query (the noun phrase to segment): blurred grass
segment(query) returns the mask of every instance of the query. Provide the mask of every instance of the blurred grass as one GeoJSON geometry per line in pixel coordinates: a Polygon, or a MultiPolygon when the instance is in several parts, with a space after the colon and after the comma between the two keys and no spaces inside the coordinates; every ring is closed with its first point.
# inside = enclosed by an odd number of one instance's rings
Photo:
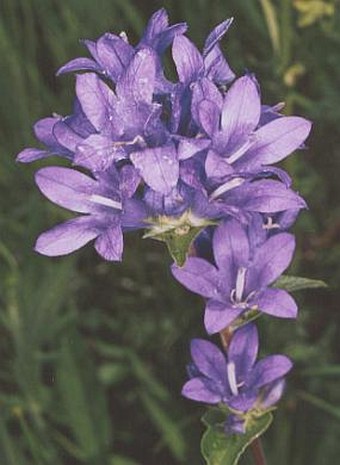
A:
{"type": "Polygon", "coordinates": [[[1,167],[0,172],[0,335],[0,461],[1,465],[142,465],[200,463],[198,442],[202,429],[198,418],[204,409],[180,398],[188,356],[188,339],[202,335],[202,301],[184,290],[172,280],[168,268],[169,259],[161,245],[132,236],[128,237],[124,263],[114,265],[102,262],[89,248],[69,257],[53,260],[35,255],[31,248],[37,234],[63,218],[65,214],[41,198],[31,181],[35,167],[17,166],[14,161],[15,154],[24,146],[35,144],[30,129],[34,121],[53,112],[68,114],[73,93],[73,77],[54,78],[54,71],[69,59],[84,53],[78,38],[94,38],[106,31],[126,30],[134,41],[151,12],[162,6],[168,7],[172,22],[186,20],[190,26],[189,36],[200,44],[212,26],[229,16],[235,16],[235,23],[223,45],[231,64],[238,73],[250,68],[260,78],[265,102],[287,101],[286,110],[311,118],[315,124],[309,150],[289,159],[285,164],[295,179],[295,186],[308,200],[310,210],[302,214],[296,228],[300,248],[291,273],[327,280],[331,287],[329,291],[311,290],[299,296],[301,311],[298,323],[263,318],[261,333],[267,352],[285,351],[296,360],[296,368],[290,379],[287,394],[265,439],[268,462],[277,465],[328,465],[338,463],[340,426],[339,291],[336,287],[340,279],[340,220],[339,207],[340,137],[338,129],[340,118],[339,5],[337,1],[243,0],[151,1],[91,0],[0,0],[0,52],[2,57],[0,124],[1,167]]]}

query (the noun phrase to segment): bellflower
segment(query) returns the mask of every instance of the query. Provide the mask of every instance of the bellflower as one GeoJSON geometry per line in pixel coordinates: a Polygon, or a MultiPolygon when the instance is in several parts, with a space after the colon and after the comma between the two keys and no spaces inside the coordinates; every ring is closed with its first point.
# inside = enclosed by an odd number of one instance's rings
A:
{"type": "Polygon", "coordinates": [[[235,413],[228,421],[226,429],[235,432],[245,432],[245,424],[250,418],[253,412],[259,413],[266,410],[278,401],[281,396],[283,388],[283,377],[292,369],[292,364],[288,357],[281,355],[270,355],[256,362],[259,344],[257,329],[255,325],[250,323],[239,329],[235,332],[227,349],[224,353],[213,343],[200,339],[194,339],[191,343],[191,354],[194,366],[190,370],[192,377],[184,386],[182,390],[183,396],[193,400],[210,404],[225,404],[235,413]]]}
{"type": "Polygon", "coordinates": [[[187,29],[186,23],[181,23],[170,26],[166,10],[163,8],[153,14],[148,23],[139,44],[135,47],[128,42],[127,34],[123,32],[118,36],[111,33],[106,33],[100,37],[97,41],[85,40],[83,42],[92,56],[92,58],[77,58],[72,60],[64,65],[59,69],[58,74],[62,74],[77,71],[93,71],[116,83],[129,65],[135,54],[144,49],[148,49],[154,52],[156,64],[156,84],[157,92],[167,92],[172,89],[173,85],[165,79],[162,68],[161,61],[161,57],[165,50],[173,41],[175,37],[184,33],[187,29]]]}
{"type": "Polygon", "coordinates": [[[36,182],[41,192],[50,200],[58,205],[83,215],[67,221],[41,234],[37,240],[35,250],[42,254],[50,256],[58,256],[68,254],[80,248],[92,240],[95,240],[95,250],[105,259],[114,261],[121,260],[123,251],[123,230],[129,230],[139,228],[145,216],[143,204],[139,201],[132,198],[138,186],[140,180],[134,168],[130,166],[125,166],[118,172],[113,166],[109,170],[100,174],[94,179],[73,169],[61,167],[48,167],[40,169],[36,174],[36,182]]]}
{"type": "Polygon", "coordinates": [[[244,227],[237,221],[233,219],[221,224],[216,230],[213,237],[213,252],[216,266],[198,257],[189,257],[182,269],[173,264],[172,269],[173,274],[178,281],[191,291],[205,297],[206,303],[204,322],[208,333],[212,334],[222,330],[233,322],[248,310],[257,310],[275,316],[283,318],[295,318],[297,313],[297,306],[293,298],[285,290],[269,287],[289,265],[292,259],[295,247],[294,235],[286,233],[280,233],[270,238],[254,251],[250,249],[250,240],[244,227]]]}
{"type": "Polygon", "coordinates": [[[65,117],[57,115],[50,117],[44,118],[35,123],[34,128],[35,135],[40,142],[45,145],[45,149],[33,148],[27,148],[20,152],[17,157],[17,161],[24,163],[28,163],[55,155],[73,161],[76,146],[86,138],[95,133],[95,129],[86,117],[78,100],[79,99],[75,99],[73,111],[72,115],[65,117]]]}
{"type": "MultiPolygon", "coordinates": [[[[236,80],[225,95],[223,101],[215,99],[204,99],[199,102],[196,110],[200,126],[206,135],[211,138],[211,146],[205,162],[205,167],[208,178],[219,180],[232,175],[241,175],[251,173],[256,175],[269,165],[276,163],[282,160],[303,144],[311,129],[311,123],[303,118],[299,117],[287,117],[283,116],[275,118],[259,126],[262,110],[260,96],[257,82],[253,76],[247,75],[236,80]]],[[[280,174],[277,170],[275,174],[280,174]]]]}
{"type": "Polygon", "coordinates": [[[172,53],[178,76],[179,81],[172,96],[172,128],[174,131],[184,135],[185,131],[191,131],[191,119],[190,110],[192,99],[192,90],[196,82],[206,79],[219,85],[223,85],[227,84],[233,80],[235,75],[229,66],[220,49],[219,43],[229,28],[232,23],[232,18],[226,20],[214,28],[206,39],[202,54],[190,40],[183,35],[176,36],[173,42],[172,53]]]}

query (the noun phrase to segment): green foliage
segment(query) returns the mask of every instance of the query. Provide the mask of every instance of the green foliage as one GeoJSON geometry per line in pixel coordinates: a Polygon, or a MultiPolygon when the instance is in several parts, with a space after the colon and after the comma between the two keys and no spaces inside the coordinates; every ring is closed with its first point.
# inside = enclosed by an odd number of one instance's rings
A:
{"type": "MultiPolygon", "coordinates": [[[[340,169],[338,124],[340,120],[339,89],[340,76],[339,47],[340,39],[339,12],[335,1],[315,2],[232,0],[226,2],[202,0],[173,0],[142,2],[135,0],[0,0],[0,51],[2,59],[0,120],[0,206],[0,465],[166,465],[200,463],[199,439],[201,435],[198,406],[180,397],[188,355],[188,339],[202,335],[202,301],[181,288],[169,275],[169,259],[163,245],[131,235],[128,239],[123,265],[104,264],[89,248],[70,257],[54,260],[38,256],[31,250],[37,233],[66,218],[65,213],[42,199],[32,181],[33,168],[18,166],[14,161],[15,154],[25,146],[34,144],[30,126],[37,119],[55,112],[62,114],[70,112],[74,77],[54,77],[55,70],[69,59],[87,52],[79,45],[79,38],[94,38],[104,32],[125,30],[134,42],[151,12],[162,6],[168,7],[173,22],[187,20],[190,25],[189,36],[201,44],[210,27],[229,16],[235,16],[235,22],[223,44],[229,60],[239,74],[246,68],[259,75],[265,102],[270,103],[286,100],[286,113],[302,114],[313,120],[314,128],[307,152],[302,152],[283,163],[294,177],[295,187],[308,199],[309,211],[301,216],[296,227],[299,254],[290,273],[328,282],[329,289],[317,289],[314,284],[298,296],[301,308],[298,323],[268,318],[261,329],[261,337],[268,352],[285,352],[297,361],[286,396],[277,412],[275,421],[263,439],[269,462],[278,465],[328,465],[337,463],[340,452],[338,437],[340,396],[339,295],[336,286],[340,279],[339,212],[339,174],[340,169]],[[313,17],[300,9],[313,3],[313,17]],[[302,19],[310,21],[308,27],[300,27],[302,19]]],[[[247,462],[247,451],[240,461],[247,462]]]]}
{"type": "Polygon", "coordinates": [[[203,416],[202,420],[206,424],[207,429],[202,438],[201,445],[202,454],[206,461],[207,465],[237,465],[242,455],[252,442],[261,436],[269,427],[273,419],[272,413],[268,412],[258,417],[252,417],[247,425],[245,434],[234,434],[226,436],[223,428],[223,424],[226,419],[228,414],[224,414],[218,409],[210,409],[207,414],[203,416]]]}
{"type": "Polygon", "coordinates": [[[308,289],[327,288],[327,284],[324,281],[294,276],[283,275],[276,281],[275,285],[276,287],[284,289],[290,292],[293,292],[301,290],[308,289]]]}

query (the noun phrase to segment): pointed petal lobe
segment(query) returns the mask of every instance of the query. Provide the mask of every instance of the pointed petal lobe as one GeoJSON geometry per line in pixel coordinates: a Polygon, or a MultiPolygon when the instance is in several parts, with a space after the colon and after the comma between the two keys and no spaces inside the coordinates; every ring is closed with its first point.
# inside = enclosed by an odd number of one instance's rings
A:
{"type": "Polygon", "coordinates": [[[57,256],[66,255],[82,247],[98,236],[98,231],[96,226],[91,218],[82,216],[82,217],[75,218],[58,225],[51,229],[41,234],[38,238],[35,245],[35,250],[41,254],[48,256],[57,256]]]}
{"type": "Polygon", "coordinates": [[[181,268],[175,265],[172,265],[171,269],[174,276],[181,284],[191,291],[196,293],[204,297],[212,298],[212,297],[216,296],[217,291],[218,279],[219,278],[217,269],[207,261],[197,257],[189,257],[186,261],[184,266],[181,268]]]}
{"type": "Polygon", "coordinates": [[[268,289],[264,291],[256,301],[258,306],[261,311],[271,315],[283,318],[296,318],[297,316],[298,308],[296,303],[292,296],[286,291],[282,289],[268,289]]]}

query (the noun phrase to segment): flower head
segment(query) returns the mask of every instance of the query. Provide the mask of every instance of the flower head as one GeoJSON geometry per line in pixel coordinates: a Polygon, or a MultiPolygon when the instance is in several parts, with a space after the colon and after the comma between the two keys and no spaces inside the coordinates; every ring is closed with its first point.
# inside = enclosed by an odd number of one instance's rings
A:
{"type": "Polygon", "coordinates": [[[256,362],[259,344],[257,330],[255,324],[248,324],[236,331],[227,350],[223,352],[212,343],[201,339],[194,339],[191,343],[191,354],[195,370],[191,369],[193,376],[183,387],[182,394],[189,399],[210,404],[226,404],[235,415],[227,426],[237,432],[243,432],[243,423],[248,412],[266,410],[278,401],[282,394],[284,382],[283,377],[292,369],[292,364],[288,357],[281,355],[270,355],[256,362]]]}
{"type": "Polygon", "coordinates": [[[56,226],[38,237],[35,248],[40,253],[50,256],[58,256],[68,254],[76,250],[95,239],[95,248],[100,255],[107,260],[121,260],[123,251],[123,230],[139,228],[144,218],[145,211],[141,202],[132,198],[139,183],[139,178],[133,167],[127,166],[122,168],[119,172],[113,168],[101,174],[95,179],[72,169],[60,167],[49,167],[40,169],[36,174],[36,182],[41,192],[53,202],[72,211],[84,214],[56,226]]]}
{"type": "Polygon", "coordinates": [[[297,306],[293,298],[285,291],[281,289],[270,287],[289,265],[292,259],[295,247],[294,235],[286,233],[279,233],[269,238],[253,251],[246,229],[237,220],[230,220],[221,224],[215,231],[213,238],[213,249],[215,265],[198,257],[189,257],[182,269],[176,265],[171,266],[173,274],[178,281],[190,290],[202,296],[206,299],[205,315],[204,320],[207,331],[211,334],[222,330],[248,311],[259,311],[282,318],[295,318],[297,313],[297,306]]]}

